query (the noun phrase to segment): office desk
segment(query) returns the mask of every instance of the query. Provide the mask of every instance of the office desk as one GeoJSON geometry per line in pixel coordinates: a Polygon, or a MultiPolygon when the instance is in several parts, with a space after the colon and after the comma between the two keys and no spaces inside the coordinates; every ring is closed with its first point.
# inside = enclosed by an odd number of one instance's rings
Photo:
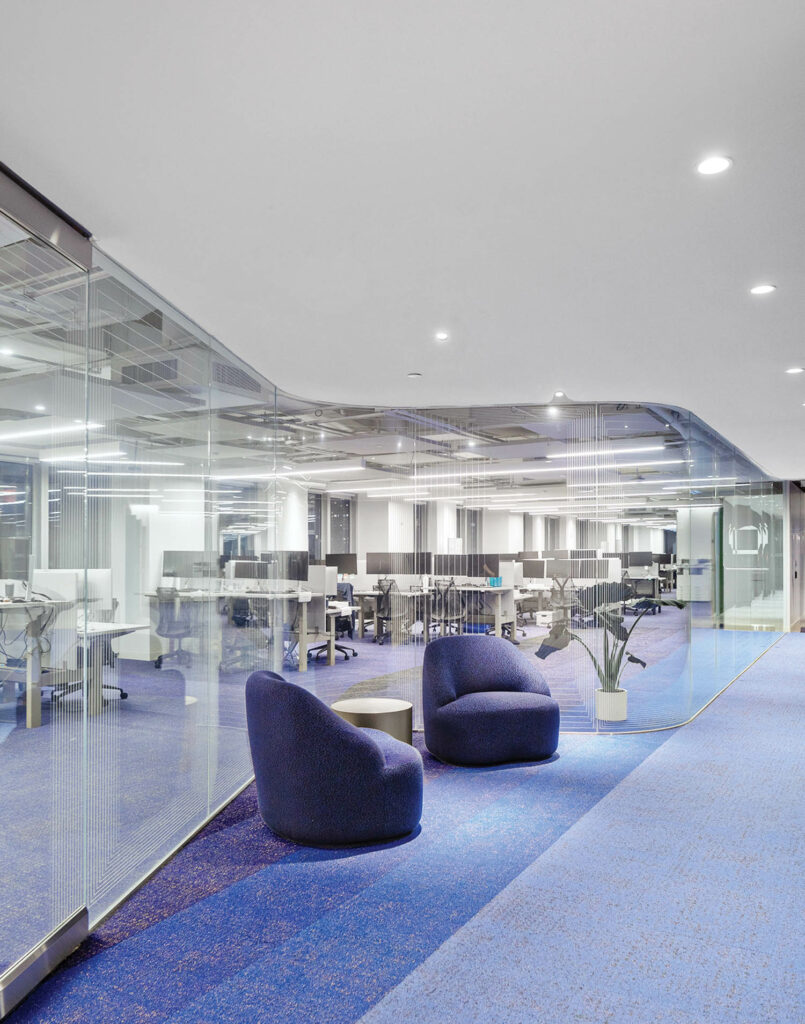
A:
{"type": "Polygon", "coordinates": [[[516,639],[516,611],[514,603],[515,587],[494,587],[487,585],[457,584],[456,589],[463,593],[478,593],[494,595],[494,622],[493,631],[495,636],[503,638],[503,626],[507,623],[511,623],[512,627],[510,639],[516,639]],[[509,598],[511,602],[507,609],[504,605],[509,604],[509,598]]]}
{"type": "MultiPolygon", "coordinates": [[[[373,619],[375,637],[380,637],[380,621],[378,617],[378,599],[381,595],[378,590],[367,591],[353,591],[353,597],[357,600],[358,614],[358,628],[359,638],[363,639],[365,635],[366,616],[368,612],[373,619]]],[[[410,602],[418,599],[422,600],[422,618],[425,636],[428,636],[430,627],[432,590],[397,590],[392,595],[392,600],[401,599],[410,602]]],[[[388,637],[394,642],[390,632],[388,637]]]]}
{"type": "MultiPolygon", "coordinates": [[[[334,612],[331,619],[329,610],[325,609],[324,616],[327,628],[323,633],[319,631],[309,632],[309,605],[314,600],[324,600],[325,594],[308,591],[276,591],[222,590],[217,588],[202,590],[175,591],[174,602],[193,601],[215,603],[228,602],[229,610],[229,623],[232,624],[232,601],[237,600],[247,600],[251,605],[270,604],[287,601],[299,604],[299,621],[297,629],[290,632],[297,641],[299,650],[299,672],[307,672],[307,653],[310,642],[322,638],[326,639],[328,644],[328,665],[335,664],[335,651],[334,620],[338,612],[334,612]]],[[[222,646],[220,642],[213,658],[220,664],[223,656],[222,646]]],[[[153,601],[157,598],[156,593],[151,592],[144,595],[153,601]]]]}
{"type": "MultiPolygon", "coordinates": [[[[53,609],[60,611],[73,606],[73,601],[35,601],[8,605],[0,603],[0,615],[26,613],[28,620],[26,627],[26,728],[36,728],[41,726],[41,691],[42,683],[41,652],[42,620],[46,612],[53,609]]],[[[126,624],[88,621],[86,625],[78,624],[75,631],[76,644],[86,651],[88,714],[97,715],[103,708],[103,645],[99,642],[118,638],[138,630],[149,628],[147,624],[126,624]]]]}
{"type": "MultiPolygon", "coordinates": [[[[455,584],[455,589],[463,594],[494,594],[493,625],[494,635],[502,637],[504,624],[516,621],[516,612],[514,606],[514,587],[494,587],[487,585],[455,584]],[[504,607],[511,599],[511,604],[509,608],[504,607]]],[[[434,589],[397,591],[393,596],[408,600],[422,599],[423,636],[429,640],[434,589]]],[[[375,622],[375,636],[379,636],[379,623],[377,617],[377,599],[380,595],[379,591],[363,591],[354,591],[354,596],[359,602],[359,637],[363,639],[365,631],[366,604],[373,602],[375,606],[371,609],[375,622]]],[[[444,624],[440,634],[444,636],[444,624]]]]}
{"type": "Polygon", "coordinates": [[[86,627],[78,626],[77,640],[80,645],[85,645],[87,674],[87,711],[89,715],[98,715],[104,708],[103,690],[103,651],[104,643],[149,628],[150,624],[131,624],[87,621],[86,627]]]}
{"type": "Polygon", "coordinates": [[[26,675],[26,728],[33,728],[41,726],[41,641],[43,620],[48,613],[56,614],[73,606],[74,602],[62,600],[40,600],[13,602],[0,602],[0,622],[5,623],[7,617],[24,620],[26,675]]]}

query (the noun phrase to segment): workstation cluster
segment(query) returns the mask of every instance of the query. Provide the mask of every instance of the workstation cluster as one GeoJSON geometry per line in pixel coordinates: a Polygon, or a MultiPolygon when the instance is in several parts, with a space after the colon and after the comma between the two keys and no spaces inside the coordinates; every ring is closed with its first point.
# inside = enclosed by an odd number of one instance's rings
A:
{"type": "Polygon", "coordinates": [[[552,551],[523,551],[515,553],[435,554],[428,552],[368,552],[365,558],[349,555],[327,556],[327,561],[339,569],[340,586],[349,588],[349,600],[358,606],[357,629],[360,640],[371,633],[374,643],[427,641],[434,636],[464,632],[485,632],[514,640],[528,613],[536,624],[547,627],[556,617],[558,606],[556,598],[603,582],[627,584],[630,598],[657,599],[661,591],[671,589],[668,575],[661,575],[661,569],[672,564],[672,556],[664,553],[641,552],[608,554],[595,550],[568,549],[552,551]]]}

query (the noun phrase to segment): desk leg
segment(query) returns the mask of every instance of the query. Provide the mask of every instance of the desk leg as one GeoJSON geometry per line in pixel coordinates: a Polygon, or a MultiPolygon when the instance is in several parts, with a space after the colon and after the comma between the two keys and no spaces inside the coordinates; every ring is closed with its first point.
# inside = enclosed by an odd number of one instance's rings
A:
{"type": "Polygon", "coordinates": [[[38,617],[30,621],[26,629],[29,650],[26,655],[26,728],[41,727],[41,654],[39,646],[40,628],[40,621],[38,617]]]}
{"type": "Polygon", "coordinates": [[[423,624],[424,642],[427,643],[430,638],[430,626],[431,620],[430,597],[426,594],[423,600],[423,624]]]}
{"type": "Polygon", "coordinates": [[[495,596],[495,618],[494,635],[498,637],[503,637],[502,609],[502,594],[498,592],[495,596]]]}
{"type": "Polygon", "coordinates": [[[375,609],[373,614],[374,624],[374,638],[375,642],[379,642],[381,634],[380,630],[382,629],[380,618],[379,620],[378,613],[377,604],[375,604],[375,609]]]}
{"type": "Polygon", "coordinates": [[[360,639],[364,639],[365,633],[365,623],[364,602],[364,598],[358,598],[358,631],[360,639]]]}
{"type": "Polygon", "coordinates": [[[88,715],[95,716],[101,713],[104,707],[103,692],[103,659],[101,646],[87,637],[85,647],[87,686],[87,701],[88,715]]]}
{"type": "Polygon", "coordinates": [[[335,630],[335,616],[329,616],[329,625],[327,649],[327,664],[331,667],[335,665],[336,659],[336,654],[335,645],[336,641],[335,630]]]}
{"type": "Polygon", "coordinates": [[[299,665],[298,668],[299,672],[306,672],[308,667],[307,662],[308,640],[308,621],[307,602],[301,602],[300,607],[300,620],[298,640],[299,665]]]}

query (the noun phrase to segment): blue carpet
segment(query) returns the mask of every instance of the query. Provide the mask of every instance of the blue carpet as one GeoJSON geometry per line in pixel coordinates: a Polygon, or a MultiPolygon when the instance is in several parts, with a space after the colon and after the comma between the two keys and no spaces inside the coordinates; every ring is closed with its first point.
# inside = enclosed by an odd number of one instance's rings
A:
{"type": "Polygon", "coordinates": [[[276,839],[260,824],[250,789],[225,812],[226,825],[217,820],[101,928],[65,969],[46,982],[12,1017],[16,1022],[113,1021],[354,1021],[413,970],[661,744],[664,734],[603,740],[593,736],[563,737],[558,758],[549,763],[493,769],[448,769],[428,757],[425,808],[421,831],[411,840],[386,847],[344,851],[313,851],[276,839]]]}
{"type": "Polygon", "coordinates": [[[431,1022],[648,1021],[708,1024],[757,1021],[785,1024],[803,1019],[801,976],[803,940],[795,895],[801,891],[802,714],[805,703],[805,637],[787,635],[695,722],[672,734],[561,737],[559,756],[550,763],[491,769],[449,769],[426,756],[425,812],[419,834],[389,847],[342,851],[310,850],[279,840],[262,827],[250,787],[109,921],[10,1018],[16,1022],[295,1022],[431,1022]]]}

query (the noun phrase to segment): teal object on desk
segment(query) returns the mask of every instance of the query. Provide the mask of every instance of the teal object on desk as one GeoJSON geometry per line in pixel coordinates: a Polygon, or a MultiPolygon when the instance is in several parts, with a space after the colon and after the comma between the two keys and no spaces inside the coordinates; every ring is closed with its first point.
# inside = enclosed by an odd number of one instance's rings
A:
{"type": "Polygon", "coordinates": [[[489,586],[494,587],[502,587],[502,577],[489,577],[488,582],[489,586]]]}

